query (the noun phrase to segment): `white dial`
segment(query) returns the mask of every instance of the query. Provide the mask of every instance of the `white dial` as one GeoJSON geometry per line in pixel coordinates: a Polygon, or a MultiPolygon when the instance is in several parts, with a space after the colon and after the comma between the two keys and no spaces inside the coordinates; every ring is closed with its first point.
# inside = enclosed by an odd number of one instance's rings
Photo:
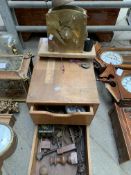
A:
{"type": "Polygon", "coordinates": [[[100,57],[104,62],[108,64],[117,65],[122,64],[123,60],[121,55],[119,53],[111,51],[106,51],[108,52],[103,52],[100,57]]]}
{"type": "Polygon", "coordinates": [[[122,79],[122,83],[121,81],[123,88],[124,86],[124,89],[130,93],[131,93],[131,75],[127,76],[126,76],[122,79]]]}
{"type": "Polygon", "coordinates": [[[0,156],[2,156],[10,147],[13,140],[13,130],[9,127],[3,124],[0,124],[0,156]]]}

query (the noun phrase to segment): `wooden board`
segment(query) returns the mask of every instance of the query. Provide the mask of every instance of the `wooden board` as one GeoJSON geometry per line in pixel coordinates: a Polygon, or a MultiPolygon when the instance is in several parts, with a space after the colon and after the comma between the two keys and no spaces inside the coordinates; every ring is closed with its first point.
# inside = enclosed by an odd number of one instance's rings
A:
{"type": "Polygon", "coordinates": [[[119,157],[119,162],[122,163],[126,161],[131,160],[131,117],[130,119],[131,112],[127,112],[126,110],[131,109],[130,107],[128,108],[119,107],[119,106],[115,104],[113,108],[109,113],[111,120],[114,133],[115,138],[116,140],[116,144],[118,149],[119,157]]]}
{"type": "Polygon", "coordinates": [[[97,90],[95,77],[94,72],[93,65],[90,61],[90,68],[86,69],[82,68],[80,65],[81,63],[85,62],[89,63],[87,61],[83,61],[75,62],[77,61],[64,60],[60,61],[60,60],[47,59],[41,60],[42,59],[38,60],[35,66],[31,80],[31,81],[27,98],[27,103],[30,104],[51,104],[55,105],[60,104],[82,104],[97,105],[98,107],[99,101],[98,94],[97,90]]]}
{"type": "MultiPolygon", "coordinates": [[[[36,159],[36,155],[38,148],[38,142],[39,142],[37,134],[38,130],[38,126],[36,126],[34,134],[33,142],[32,147],[30,160],[29,165],[28,171],[28,175],[38,175],[38,167],[39,169],[40,164],[36,159]]],[[[85,127],[85,135],[86,139],[85,137],[86,143],[86,159],[87,171],[86,175],[92,175],[91,163],[90,152],[90,144],[89,131],[89,127],[85,127]]],[[[63,173],[60,173],[60,174],[64,175],[68,174],[69,175],[73,175],[73,174],[75,175],[74,170],[74,166],[71,170],[71,167],[70,169],[66,166],[67,167],[60,166],[62,167],[57,167],[57,169],[63,173]]],[[[58,175],[59,173],[58,171],[54,171],[54,175],[58,175]]],[[[47,167],[50,168],[50,167],[51,166],[47,167]]]]}
{"type": "Polygon", "coordinates": [[[83,51],[82,53],[67,53],[53,52],[49,52],[48,49],[48,39],[46,38],[42,38],[41,40],[41,44],[38,52],[38,56],[43,57],[49,57],[64,58],[75,58],[75,59],[79,58],[79,59],[83,58],[94,59],[96,55],[95,50],[95,49],[94,45],[91,52],[87,52],[83,51]]]}

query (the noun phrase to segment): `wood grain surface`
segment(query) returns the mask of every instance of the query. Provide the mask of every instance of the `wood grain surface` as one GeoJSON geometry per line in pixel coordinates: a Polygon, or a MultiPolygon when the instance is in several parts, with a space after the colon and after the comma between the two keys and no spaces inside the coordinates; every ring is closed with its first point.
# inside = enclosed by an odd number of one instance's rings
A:
{"type": "Polygon", "coordinates": [[[99,104],[98,94],[97,90],[95,77],[94,72],[93,65],[91,62],[85,61],[81,61],[77,62],[74,60],[63,60],[61,61],[57,59],[56,59],[54,63],[54,59],[39,59],[35,65],[31,81],[27,99],[27,103],[34,104],[34,103],[43,104],[95,104],[99,104]],[[79,65],[82,63],[86,63],[90,64],[90,68],[86,69],[83,68],[79,65]]]}

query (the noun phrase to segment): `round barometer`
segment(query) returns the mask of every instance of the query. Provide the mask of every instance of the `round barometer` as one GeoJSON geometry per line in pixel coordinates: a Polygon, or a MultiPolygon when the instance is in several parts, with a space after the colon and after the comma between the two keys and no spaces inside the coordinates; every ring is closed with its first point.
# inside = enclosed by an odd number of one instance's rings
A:
{"type": "Polygon", "coordinates": [[[119,53],[111,51],[106,51],[108,52],[103,52],[100,57],[102,60],[103,61],[108,64],[117,65],[119,65],[123,63],[123,59],[121,55],[119,53]]]}
{"type": "Polygon", "coordinates": [[[11,148],[15,148],[16,140],[16,136],[11,127],[5,124],[0,124],[0,157],[2,157],[4,159],[8,157],[14,150],[15,149],[11,150],[13,149],[11,148]]]}
{"type": "Polygon", "coordinates": [[[127,75],[129,76],[125,76],[122,80],[121,82],[122,84],[122,85],[127,92],[131,93],[131,75],[127,75]]]}

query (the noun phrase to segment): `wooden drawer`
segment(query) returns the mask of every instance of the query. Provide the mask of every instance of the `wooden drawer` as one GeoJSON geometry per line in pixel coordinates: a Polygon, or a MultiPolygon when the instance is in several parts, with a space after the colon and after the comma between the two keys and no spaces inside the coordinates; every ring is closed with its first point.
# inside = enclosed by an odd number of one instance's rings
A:
{"type": "MultiPolygon", "coordinates": [[[[44,105],[32,105],[30,108],[30,114],[34,123],[37,124],[61,124],[78,125],[89,125],[91,122],[94,116],[94,112],[93,107],[89,106],[85,106],[86,112],[78,112],[70,114],[63,113],[57,112],[50,112],[46,110],[44,105]]],[[[60,105],[58,106],[52,106],[56,109],[63,109],[64,111],[65,106],[60,105]]],[[[48,107],[50,107],[49,105],[48,107]]]]}
{"type": "MultiPolygon", "coordinates": [[[[32,146],[31,154],[30,159],[28,171],[28,175],[37,175],[38,173],[38,167],[36,166],[38,163],[36,159],[36,154],[38,149],[38,145],[39,141],[37,133],[38,131],[38,127],[36,126],[34,133],[33,141],[32,146]]],[[[86,164],[87,168],[86,166],[87,171],[86,175],[92,175],[91,164],[90,153],[90,149],[89,134],[89,127],[83,126],[85,129],[85,133],[86,149],[86,164]]],[[[67,171],[66,173],[66,168],[63,167],[64,172],[63,170],[62,174],[65,175],[66,175],[67,171]]]]}

